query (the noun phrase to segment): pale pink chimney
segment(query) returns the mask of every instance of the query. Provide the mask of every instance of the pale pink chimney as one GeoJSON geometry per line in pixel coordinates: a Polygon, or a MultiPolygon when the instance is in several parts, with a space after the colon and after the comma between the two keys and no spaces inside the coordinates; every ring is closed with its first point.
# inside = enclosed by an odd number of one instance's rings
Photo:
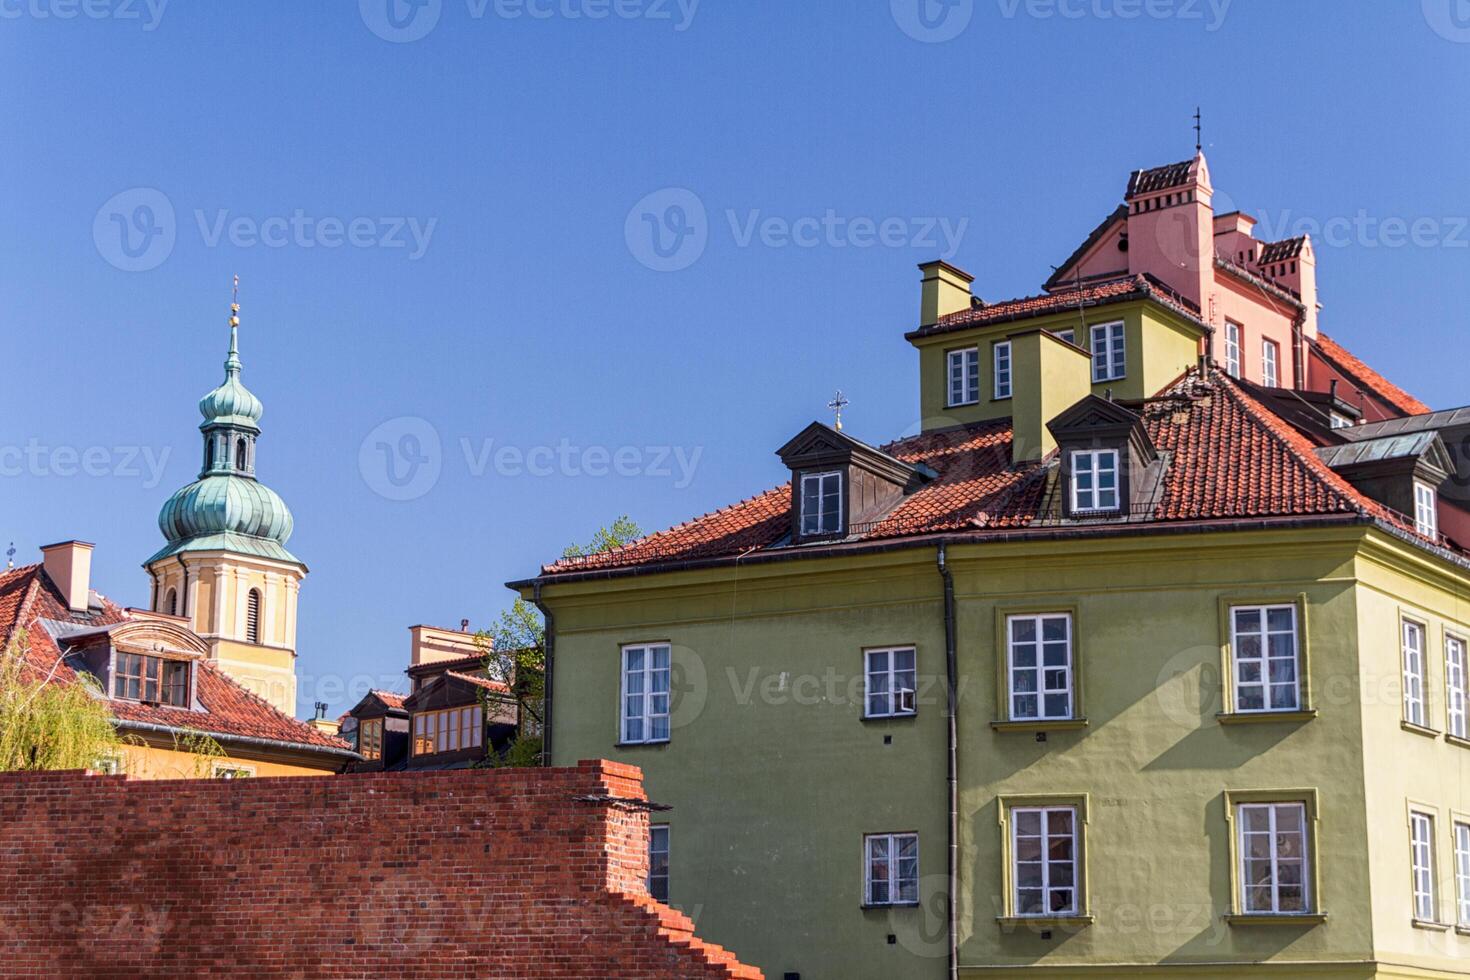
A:
{"type": "Polygon", "coordinates": [[[1214,221],[1211,201],[1213,192],[1205,156],[1201,152],[1191,160],[1132,173],[1124,200],[1128,210],[1128,258],[1130,274],[1150,274],[1201,308],[1202,316],[1208,316],[1209,299],[1214,289],[1214,221]]]}
{"type": "Polygon", "coordinates": [[[85,612],[89,607],[91,555],[95,545],[86,542],[71,540],[41,547],[44,572],[60,592],[69,609],[75,612],[85,612]]]}

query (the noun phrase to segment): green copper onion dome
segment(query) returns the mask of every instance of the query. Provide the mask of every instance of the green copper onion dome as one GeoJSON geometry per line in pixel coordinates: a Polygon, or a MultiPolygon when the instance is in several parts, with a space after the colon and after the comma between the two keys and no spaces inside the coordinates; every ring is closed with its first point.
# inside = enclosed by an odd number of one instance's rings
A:
{"type": "Polygon", "coordinates": [[[201,425],[204,442],[203,464],[198,480],[175,492],[163,505],[158,522],[168,544],[147,562],[189,551],[233,551],[300,564],[285,547],[295,524],[290,511],[280,496],[255,477],[255,453],[263,404],[240,381],[242,365],[238,355],[238,303],[231,307],[229,352],[225,364],[225,381],[202,398],[198,406],[205,419],[201,425]]]}

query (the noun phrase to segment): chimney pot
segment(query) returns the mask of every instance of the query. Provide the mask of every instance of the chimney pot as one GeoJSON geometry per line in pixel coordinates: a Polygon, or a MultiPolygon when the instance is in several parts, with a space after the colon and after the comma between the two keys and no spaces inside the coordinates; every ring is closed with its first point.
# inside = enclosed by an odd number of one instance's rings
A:
{"type": "Polygon", "coordinates": [[[41,547],[44,571],[60,592],[69,609],[74,612],[85,612],[89,608],[90,574],[91,557],[94,545],[86,542],[71,540],[41,547]]]}

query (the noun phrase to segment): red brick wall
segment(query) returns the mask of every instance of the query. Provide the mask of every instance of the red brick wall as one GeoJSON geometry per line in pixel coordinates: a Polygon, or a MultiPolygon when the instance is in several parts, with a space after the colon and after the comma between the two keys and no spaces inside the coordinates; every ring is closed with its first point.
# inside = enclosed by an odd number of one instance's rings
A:
{"type": "Polygon", "coordinates": [[[546,978],[759,978],[727,952],[692,938],[690,920],[650,899],[645,890],[647,813],[636,808],[575,800],[584,796],[644,799],[639,769],[597,761],[565,769],[401,773],[227,781],[137,781],[76,773],[0,774],[0,974],[10,977],[546,978]]]}

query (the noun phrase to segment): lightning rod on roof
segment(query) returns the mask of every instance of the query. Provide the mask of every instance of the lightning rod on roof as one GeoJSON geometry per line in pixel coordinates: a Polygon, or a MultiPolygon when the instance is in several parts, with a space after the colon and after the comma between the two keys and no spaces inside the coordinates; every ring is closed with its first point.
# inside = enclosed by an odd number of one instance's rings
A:
{"type": "Polygon", "coordinates": [[[8,549],[6,553],[7,557],[7,568],[14,568],[13,557],[16,553],[16,549],[12,540],[9,545],[8,549]]]}
{"type": "Polygon", "coordinates": [[[1202,121],[1200,108],[1198,105],[1194,117],[1194,127],[1196,135],[1196,151],[1198,155],[1202,150],[1202,121]]]}

